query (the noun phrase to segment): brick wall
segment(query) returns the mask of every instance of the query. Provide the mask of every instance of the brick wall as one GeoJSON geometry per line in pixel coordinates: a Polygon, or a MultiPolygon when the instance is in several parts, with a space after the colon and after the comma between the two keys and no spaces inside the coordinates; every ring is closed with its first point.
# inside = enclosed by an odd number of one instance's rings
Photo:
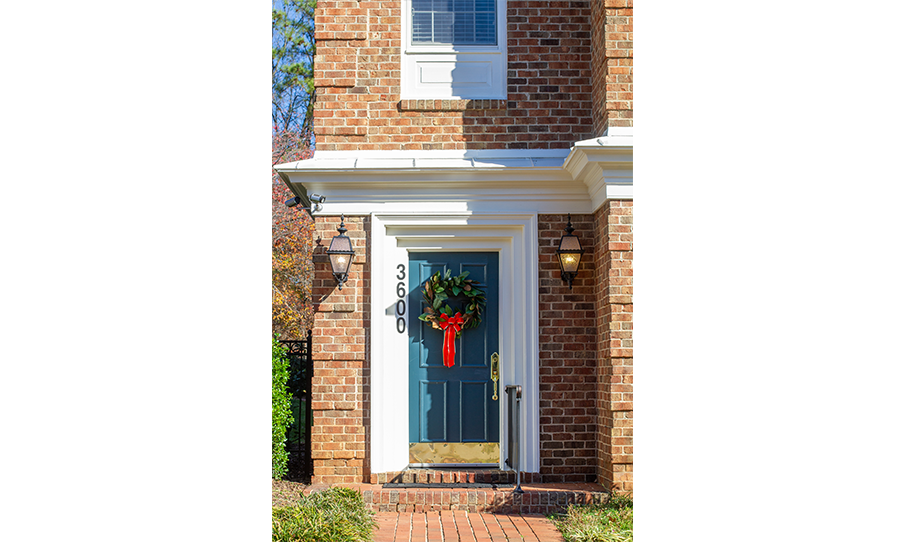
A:
{"type": "Polygon", "coordinates": [[[315,21],[316,52],[314,72],[317,96],[314,123],[318,150],[409,150],[567,148],[575,141],[592,137],[590,20],[591,4],[584,0],[509,0],[507,12],[508,80],[508,100],[400,100],[401,0],[318,0],[315,21]]]}
{"type": "MultiPolygon", "coordinates": [[[[602,134],[609,126],[632,126],[632,0],[509,0],[507,15],[508,73],[507,100],[400,100],[401,0],[319,0],[315,20],[318,53],[315,59],[316,104],[314,121],[318,150],[408,150],[568,148],[573,142],[602,134]]],[[[592,479],[625,492],[632,490],[632,404],[631,201],[610,201],[593,215],[573,215],[573,224],[587,251],[572,290],[560,280],[555,251],[566,224],[565,215],[542,215],[539,220],[541,481],[550,482],[582,482],[592,479]]],[[[369,268],[366,237],[367,217],[347,217],[346,225],[357,253],[348,287],[338,292],[324,256],[316,257],[313,406],[314,481],[352,483],[369,480],[370,372],[368,349],[369,268]]],[[[322,237],[321,255],[335,232],[339,217],[318,217],[316,238],[322,237]]]]}
{"type": "Polygon", "coordinates": [[[596,274],[594,215],[572,215],[572,223],[585,251],[572,290],[562,281],[556,251],[567,224],[567,215],[540,215],[539,220],[539,252],[540,422],[540,473],[542,482],[580,482],[595,481],[597,477],[595,461],[597,442],[597,334],[595,302],[596,274]]]}
{"type": "MultiPolygon", "coordinates": [[[[586,252],[572,290],[561,280],[556,250],[567,223],[566,215],[543,215],[539,216],[540,448],[540,475],[525,477],[534,482],[584,482],[596,479],[608,488],[632,491],[632,201],[609,201],[593,215],[572,215],[572,222],[586,252]]],[[[313,402],[314,483],[355,483],[372,480],[368,456],[370,419],[369,308],[369,248],[367,240],[368,217],[347,217],[345,222],[356,253],[347,287],[337,290],[324,253],[339,224],[339,217],[318,217],[316,224],[316,273],[313,286],[315,304],[313,402]]]]}
{"type": "Polygon", "coordinates": [[[628,127],[633,125],[633,93],[632,89],[633,49],[633,0],[595,0],[590,3],[591,7],[592,75],[592,114],[594,135],[601,136],[609,126],[620,127],[628,127]]]}
{"type": "Polygon", "coordinates": [[[318,216],[315,222],[315,272],[312,289],[315,312],[313,335],[313,352],[314,372],[312,380],[312,447],[314,483],[359,483],[369,478],[370,374],[367,331],[370,327],[369,302],[366,293],[369,288],[369,249],[365,233],[369,228],[369,217],[345,217],[345,224],[355,252],[348,281],[339,291],[325,252],[340,223],[340,217],[318,216]]]}
{"type": "Polygon", "coordinates": [[[591,61],[592,83],[592,106],[591,111],[592,117],[593,135],[598,136],[602,135],[605,129],[605,99],[606,95],[605,68],[605,15],[603,2],[591,2],[591,36],[592,48],[591,61]]]}
{"type": "Polygon", "coordinates": [[[633,287],[632,262],[633,244],[632,219],[633,201],[610,200],[594,214],[596,237],[595,263],[600,279],[596,285],[596,304],[599,310],[597,324],[597,409],[598,415],[597,454],[597,475],[600,483],[609,489],[631,492],[633,487],[633,356],[632,341],[633,307],[632,301],[633,287]]]}

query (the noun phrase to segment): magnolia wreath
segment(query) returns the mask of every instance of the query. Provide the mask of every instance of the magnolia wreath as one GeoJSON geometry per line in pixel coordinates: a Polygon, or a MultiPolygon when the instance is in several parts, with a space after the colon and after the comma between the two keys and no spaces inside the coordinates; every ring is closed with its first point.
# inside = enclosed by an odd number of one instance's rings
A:
{"type": "Polygon", "coordinates": [[[444,331],[443,362],[446,367],[453,367],[455,358],[455,339],[461,335],[462,330],[476,327],[481,323],[486,304],[485,294],[478,286],[478,282],[467,278],[470,273],[466,271],[454,278],[448,269],[443,276],[439,271],[426,280],[421,292],[427,305],[418,319],[431,323],[432,327],[444,331]],[[464,307],[460,309],[451,307],[446,300],[464,300],[464,307]]]}

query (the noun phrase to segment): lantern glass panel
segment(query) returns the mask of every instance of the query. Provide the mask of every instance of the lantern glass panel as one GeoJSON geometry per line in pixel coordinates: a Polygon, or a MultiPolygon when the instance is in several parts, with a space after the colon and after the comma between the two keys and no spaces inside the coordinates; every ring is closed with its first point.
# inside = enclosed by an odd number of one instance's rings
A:
{"type": "Polygon", "coordinates": [[[562,237],[560,245],[560,251],[580,251],[582,250],[580,245],[579,238],[574,235],[566,235],[562,237]]]}
{"type": "Polygon", "coordinates": [[[577,252],[567,252],[559,254],[562,271],[566,273],[577,273],[580,261],[581,254],[577,252]]]}
{"type": "Polygon", "coordinates": [[[351,263],[352,258],[352,254],[344,254],[329,254],[330,261],[333,273],[338,274],[347,274],[351,263]]]}
{"type": "Polygon", "coordinates": [[[336,236],[332,239],[329,247],[328,252],[337,251],[344,251],[351,252],[352,250],[351,242],[350,238],[344,235],[339,235],[341,236],[336,236]]]}

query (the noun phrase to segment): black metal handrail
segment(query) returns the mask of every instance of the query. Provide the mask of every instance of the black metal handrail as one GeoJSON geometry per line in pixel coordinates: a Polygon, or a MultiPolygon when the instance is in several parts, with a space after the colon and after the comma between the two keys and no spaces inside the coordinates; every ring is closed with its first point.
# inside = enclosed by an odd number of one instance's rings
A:
{"type": "Polygon", "coordinates": [[[505,462],[510,468],[516,471],[517,477],[517,484],[514,493],[524,493],[520,486],[520,451],[519,447],[520,433],[520,404],[522,393],[522,387],[519,385],[509,385],[504,388],[507,395],[508,428],[507,437],[507,442],[508,456],[505,462]]]}

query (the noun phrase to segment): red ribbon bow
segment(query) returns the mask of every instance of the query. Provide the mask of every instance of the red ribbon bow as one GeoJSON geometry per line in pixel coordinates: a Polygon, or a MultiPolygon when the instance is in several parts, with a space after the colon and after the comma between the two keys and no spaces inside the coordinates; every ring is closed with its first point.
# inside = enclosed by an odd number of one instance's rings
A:
{"type": "Polygon", "coordinates": [[[446,367],[450,367],[454,366],[455,354],[455,338],[457,333],[461,331],[464,320],[461,313],[457,312],[451,317],[444,314],[439,315],[441,320],[439,324],[440,328],[444,330],[443,360],[446,367]]]}

